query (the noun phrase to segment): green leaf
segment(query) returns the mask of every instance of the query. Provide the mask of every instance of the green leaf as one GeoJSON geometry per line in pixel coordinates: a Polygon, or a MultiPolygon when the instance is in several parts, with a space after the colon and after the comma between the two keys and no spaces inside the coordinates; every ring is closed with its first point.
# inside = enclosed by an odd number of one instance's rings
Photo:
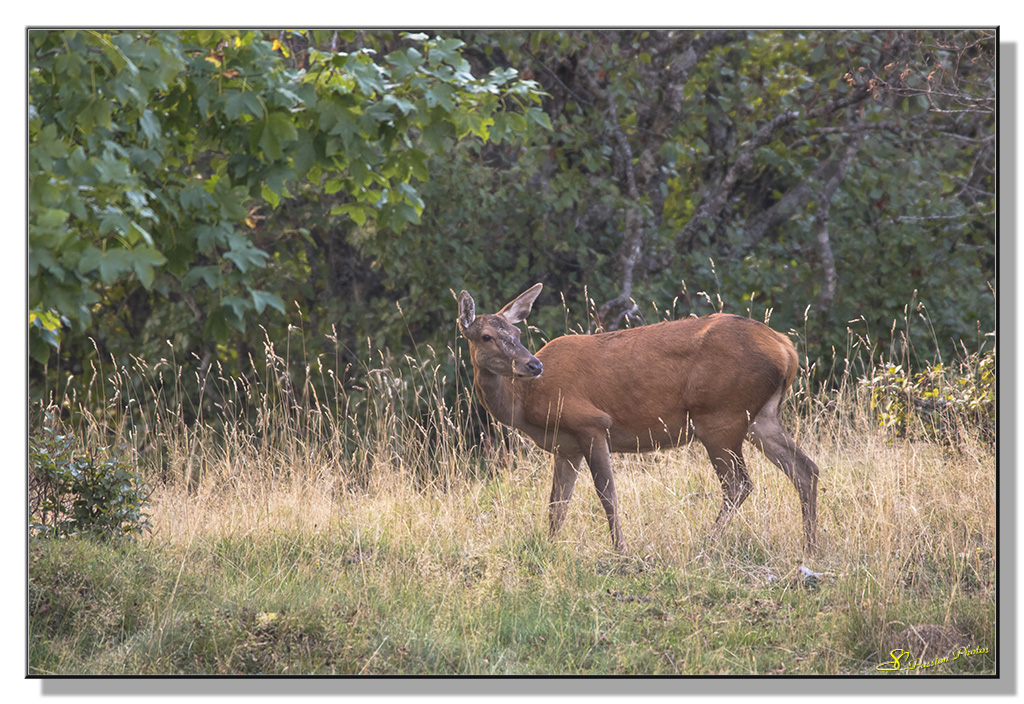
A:
{"type": "Polygon", "coordinates": [[[85,134],[91,133],[96,127],[106,128],[111,126],[112,103],[108,100],[98,97],[88,101],[83,109],[78,112],[76,117],[77,125],[85,134]]]}
{"type": "Polygon", "coordinates": [[[67,220],[69,212],[59,209],[45,209],[36,217],[35,222],[36,228],[45,231],[56,231],[62,229],[67,220]]]}
{"type": "Polygon", "coordinates": [[[62,326],[60,316],[51,310],[47,311],[33,310],[29,312],[29,324],[33,326],[38,327],[52,333],[59,332],[62,326]]]}
{"type": "Polygon", "coordinates": [[[456,107],[453,97],[456,91],[454,87],[448,84],[441,83],[433,85],[425,91],[425,98],[427,107],[432,108],[439,107],[450,114],[456,107]]]}
{"type": "Polygon", "coordinates": [[[432,116],[432,121],[423,127],[422,134],[423,143],[433,152],[437,154],[441,154],[445,152],[445,138],[450,137],[454,137],[455,133],[452,124],[444,120],[437,119],[432,116]]]}
{"type": "Polygon", "coordinates": [[[269,258],[267,253],[255,247],[242,236],[234,232],[229,235],[229,240],[231,249],[222,255],[233,262],[243,274],[254,268],[264,268],[269,258]]]}
{"type": "Polygon", "coordinates": [[[283,301],[276,293],[253,289],[249,289],[257,313],[262,314],[264,310],[268,305],[282,313],[286,313],[283,301]]]}
{"type": "Polygon", "coordinates": [[[240,91],[231,91],[224,103],[224,111],[229,120],[237,121],[244,115],[249,115],[258,119],[266,117],[266,108],[258,95],[252,91],[246,90],[240,91]]]}
{"type": "Polygon", "coordinates": [[[29,330],[29,349],[30,357],[36,362],[40,364],[47,364],[49,360],[52,350],[58,348],[58,344],[50,344],[44,337],[45,333],[35,330],[29,330]]]}
{"type": "Polygon", "coordinates": [[[429,180],[429,171],[427,165],[429,158],[427,154],[420,150],[414,149],[410,149],[406,154],[412,175],[419,180],[424,182],[429,180]]]}
{"type": "Polygon", "coordinates": [[[214,186],[213,197],[220,207],[221,216],[228,221],[239,222],[248,216],[248,210],[241,204],[246,195],[245,188],[233,188],[228,178],[221,178],[214,186]]]}
{"type": "Polygon", "coordinates": [[[147,290],[151,288],[153,284],[155,276],[154,268],[161,265],[166,262],[166,258],[159,252],[151,247],[143,246],[132,249],[132,265],[141,283],[147,290]]]}
{"type": "Polygon", "coordinates": [[[224,112],[228,119],[232,121],[237,121],[245,112],[244,92],[238,91],[228,95],[224,105],[224,112]]]}
{"type": "Polygon", "coordinates": [[[200,281],[204,281],[210,289],[215,290],[224,284],[224,278],[218,266],[198,266],[193,268],[181,279],[182,288],[189,289],[196,285],[200,281]]]}
{"type": "Polygon", "coordinates": [[[552,131],[552,125],[549,116],[540,107],[531,107],[526,110],[525,116],[528,121],[549,131],[552,131]]]}
{"type": "Polygon", "coordinates": [[[253,308],[253,304],[247,299],[235,296],[225,296],[222,300],[220,310],[223,311],[224,317],[227,323],[241,332],[245,332],[245,316],[247,311],[253,308]]]}
{"type": "Polygon", "coordinates": [[[506,68],[497,68],[492,70],[489,75],[491,82],[496,85],[502,85],[515,79],[519,74],[517,69],[510,67],[506,68]]]}
{"type": "MultiPolygon", "coordinates": [[[[360,128],[354,114],[349,109],[335,105],[330,110],[330,116],[327,120],[331,126],[327,134],[340,136],[345,149],[351,150],[355,141],[360,135],[360,128]]],[[[321,125],[323,126],[324,119],[322,116],[321,125]]]]}
{"type": "Polygon", "coordinates": [[[415,104],[405,99],[397,97],[391,94],[388,94],[382,99],[381,104],[387,106],[395,106],[403,115],[407,115],[415,111],[415,104]]]}
{"type": "Polygon", "coordinates": [[[46,311],[32,310],[29,315],[29,349],[31,358],[42,365],[48,362],[52,350],[59,349],[62,326],[60,316],[53,311],[46,311]]]}
{"type": "Polygon", "coordinates": [[[193,228],[189,233],[190,237],[194,238],[199,251],[204,254],[210,254],[223,241],[222,232],[218,227],[202,224],[193,228]]]}
{"type": "Polygon", "coordinates": [[[310,170],[317,161],[317,155],[315,145],[308,131],[302,130],[297,137],[297,144],[291,152],[292,163],[296,176],[300,177],[304,177],[310,170]]]}
{"type": "Polygon", "coordinates": [[[424,55],[415,48],[411,47],[403,51],[397,51],[389,54],[384,58],[393,66],[392,75],[393,80],[400,81],[417,72],[422,64],[424,55]]]}
{"type": "Polygon", "coordinates": [[[202,185],[193,181],[185,185],[179,192],[179,201],[182,207],[201,211],[216,205],[216,201],[202,185]]]}
{"type": "Polygon", "coordinates": [[[129,272],[132,268],[133,263],[131,252],[121,247],[112,247],[105,252],[99,260],[98,265],[101,280],[108,285],[115,283],[118,279],[129,272]]]}
{"type": "Polygon", "coordinates": [[[291,113],[281,112],[275,112],[270,115],[268,121],[269,127],[275,134],[281,142],[290,142],[296,140],[298,136],[298,132],[293,120],[291,113]]]}
{"type": "Polygon", "coordinates": [[[431,66],[436,66],[439,62],[444,62],[454,66],[458,64],[462,59],[459,49],[464,46],[464,42],[458,39],[445,39],[435,42],[430,48],[428,58],[431,66]]]}
{"type": "Polygon", "coordinates": [[[350,203],[332,208],[331,215],[345,214],[349,216],[357,225],[361,226],[365,224],[368,212],[371,212],[371,209],[358,203],[350,203]]]}
{"type": "Polygon", "coordinates": [[[495,122],[488,114],[476,109],[470,110],[460,110],[454,113],[453,117],[456,127],[456,136],[460,139],[471,133],[479,137],[484,140],[488,139],[490,126],[495,122]]]}
{"type": "Polygon", "coordinates": [[[150,233],[134,220],[131,220],[130,225],[131,229],[139,233],[145,242],[152,247],[154,243],[153,238],[150,233]]]}
{"type": "Polygon", "coordinates": [[[398,184],[396,190],[403,194],[406,200],[416,209],[417,215],[421,213],[424,207],[424,202],[415,188],[409,184],[404,182],[398,184]]]}
{"type": "Polygon", "coordinates": [[[372,170],[369,165],[359,160],[355,160],[350,163],[349,168],[352,180],[355,184],[366,187],[372,182],[372,170]]]}
{"type": "Polygon", "coordinates": [[[267,159],[271,161],[280,160],[283,154],[283,145],[298,138],[295,126],[287,116],[281,113],[271,113],[264,126],[259,141],[259,145],[267,159]]]}
{"type": "Polygon", "coordinates": [[[91,160],[102,183],[109,184],[121,184],[130,181],[131,177],[130,165],[127,160],[118,158],[113,152],[107,151],[100,158],[91,160]]]}
{"type": "Polygon", "coordinates": [[[78,270],[82,275],[87,275],[98,269],[104,256],[103,252],[99,249],[90,245],[83,252],[78,262],[78,270]]]}
{"type": "Polygon", "coordinates": [[[159,120],[151,109],[146,109],[143,113],[139,120],[140,129],[144,137],[152,142],[162,139],[162,133],[159,120]]]}
{"type": "Polygon", "coordinates": [[[271,189],[266,183],[261,186],[261,195],[272,207],[276,209],[280,202],[280,196],[271,189]]]}
{"type": "Polygon", "coordinates": [[[409,223],[416,224],[420,222],[420,214],[415,207],[405,202],[401,202],[388,207],[388,218],[398,217],[399,221],[392,220],[390,223],[392,227],[402,227],[401,221],[409,223]]]}

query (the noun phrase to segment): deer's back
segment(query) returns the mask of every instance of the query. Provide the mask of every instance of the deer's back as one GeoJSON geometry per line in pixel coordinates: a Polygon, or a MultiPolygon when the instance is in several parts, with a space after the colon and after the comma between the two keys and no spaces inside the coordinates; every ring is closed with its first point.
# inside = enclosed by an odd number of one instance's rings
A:
{"type": "Polygon", "coordinates": [[[781,387],[788,387],[797,372],[797,355],[789,340],[762,323],[738,316],[718,314],[701,318],[690,318],[595,335],[571,335],[553,339],[535,355],[544,364],[543,376],[525,383],[523,398],[525,412],[532,423],[550,427],[556,417],[567,423],[606,423],[615,443],[627,449],[644,449],[684,441],[688,422],[710,413],[748,413],[752,418],[781,387]]]}

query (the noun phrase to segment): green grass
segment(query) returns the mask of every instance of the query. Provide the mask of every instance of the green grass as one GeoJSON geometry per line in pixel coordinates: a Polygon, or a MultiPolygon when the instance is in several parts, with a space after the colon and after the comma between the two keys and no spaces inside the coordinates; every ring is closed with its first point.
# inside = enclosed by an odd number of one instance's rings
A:
{"type": "Polygon", "coordinates": [[[991,673],[994,666],[994,567],[990,519],[977,495],[950,505],[923,474],[952,477],[966,470],[933,448],[888,448],[895,459],[913,466],[917,488],[892,493],[893,482],[863,479],[864,463],[832,464],[823,505],[824,550],[810,566],[825,575],[814,589],[795,578],[799,550],[799,517],[795,497],[774,468],[761,466],[760,487],[721,539],[713,542],[704,537],[719,503],[715,495],[678,499],[705,467],[685,450],[654,458],[652,468],[621,471],[630,557],[611,555],[600,507],[582,482],[564,532],[553,542],[544,533],[545,458],[537,452],[518,457],[511,474],[439,491],[417,489],[411,476],[379,477],[371,488],[338,496],[305,479],[266,480],[260,504],[210,485],[193,496],[176,487],[161,487],[153,498],[154,532],[139,542],[121,545],[84,539],[30,541],[30,661],[32,674],[665,674],[870,673],[887,658],[889,639],[910,624],[952,625],[990,653],[946,665],[946,674],[991,673]]]}

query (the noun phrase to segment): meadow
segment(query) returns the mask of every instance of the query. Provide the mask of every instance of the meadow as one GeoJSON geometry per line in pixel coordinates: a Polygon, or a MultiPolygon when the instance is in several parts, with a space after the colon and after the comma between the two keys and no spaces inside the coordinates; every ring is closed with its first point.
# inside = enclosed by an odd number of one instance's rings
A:
{"type": "Polygon", "coordinates": [[[613,457],[628,554],[612,554],[605,518],[589,478],[581,479],[561,533],[550,539],[545,526],[552,458],[513,435],[498,432],[483,444],[464,426],[472,412],[472,389],[446,377],[440,359],[459,352],[424,350],[398,372],[381,358],[362,386],[322,402],[316,381],[343,386],[319,359],[306,365],[304,377],[271,348],[249,380],[210,377],[217,415],[186,421],[175,381],[198,370],[186,360],[104,371],[116,389],[97,412],[66,396],[57,405],[79,405],[72,433],[83,449],[126,447],[148,486],[149,529],[133,540],[29,537],[29,674],[658,675],[984,675],[996,672],[996,472],[994,439],[982,428],[951,415],[936,434],[934,421],[907,408],[899,428],[879,422],[879,398],[850,371],[819,392],[800,378],[786,404],[786,421],[795,438],[821,468],[819,553],[804,555],[797,495],[781,472],[748,444],[745,448],[755,489],[721,536],[708,534],[721,502],[720,488],[702,447],[613,457]]]}

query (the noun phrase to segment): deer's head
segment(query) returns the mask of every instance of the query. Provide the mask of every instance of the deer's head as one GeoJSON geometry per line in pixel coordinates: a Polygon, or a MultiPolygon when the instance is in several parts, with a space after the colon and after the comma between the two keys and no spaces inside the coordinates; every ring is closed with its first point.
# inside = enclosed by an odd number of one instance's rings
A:
{"type": "Polygon", "coordinates": [[[496,314],[476,314],[474,299],[465,289],[458,296],[460,329],[469,344],[472,364],[476,370],[483,370],[502,377],[534,378],[540,376],[544,366],[520,341],[521,331],[515,326],[526,318],[542,288],[542,284],[538,283],[507,304],[496,314]]]}

